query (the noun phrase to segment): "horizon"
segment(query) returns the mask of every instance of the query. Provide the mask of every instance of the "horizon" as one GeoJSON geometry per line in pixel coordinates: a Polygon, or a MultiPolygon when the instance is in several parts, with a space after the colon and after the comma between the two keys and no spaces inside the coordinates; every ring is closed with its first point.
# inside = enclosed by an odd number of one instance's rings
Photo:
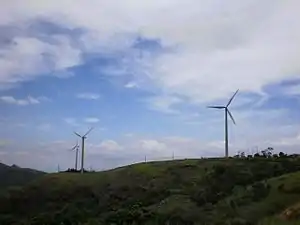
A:
{"type": "MultiPolygon", "coordinates": [[[[261,154],[263,150],[255,153],[242,156],[243,155],[240,154],[245,152],[241,152],[234,156],[224,157],[212,157],[190,158],[166,158],[163,160],[156,160],[133,162],[126,164],[121,164],[114,167],[103,168],[102,170],[95,170],[92,167],[88,168],[83,169],[88,172],[104,172],[131,166],[139,164],[145,164],[149,163],[149,164],[153,163],[170,162],[182,161],[201,160],[234,160],[239,159],[243,160],[248,159],[252,160],[255,159],[268,159],[266,160],[277,158],[281,158],[280,153],[283,153],[285,158],[288,157],[299,157],[300,155],[300,154],[293,153],[287,154],[283,152],[279,152],[279,154],[277,152],[271,151],[271,156],[265,156],[261,154]],[[255,154],[259,154],[259,157],[255,156],[255,154]],[[248,157],[251,156],[251,158],[248,157]]],[[[73,167],[65,168],[61,169],[59,165],[56,166],[58,166],[56,171],[52,171],[38,170],[33,168],[27,167],[22,167],[16,164],[6,164],[0,161],[0,164],[10,167],[16,167],[22,169],[35,170],[40,172],[49,173],[58,173],[63,172],[61,173],[67,172],[70,170],[75,170],[75,168],[73,167]]],[[[78,174],[80,172],[80,168],[78,168],[77,170],[78,174]]]]}
{"type": "Polygon", "coordinates": [[[217,0],[161,1],[149,1],[125,0],[120,3],[116,1],[79,0],[74,3],[67,0],[51,2],[9,0],[0,9],[0,126],[0,162],[46,171],[55,171],[58,163],[62,169],[74,167],[75,153],[69,150],[80,140],[72,132],[83,134],[91,127],[95,127],[85,141],[85,167],[101,170],[144,161],[145,156],[149,159],[158,160],[183,158],[224,157],[224,111],[206,109],[210,105],[225,105],[238,88],[238,93],[231,103],[230,110],[236,122],[236,127],[229,119],[229,157],[240,151],[251,152],[271,147],[277,152],[300,153],[300,66],[299,62],[300,54],[300,24],[299,1],[287,1],[229,0],[224,3],[217,0]]]}

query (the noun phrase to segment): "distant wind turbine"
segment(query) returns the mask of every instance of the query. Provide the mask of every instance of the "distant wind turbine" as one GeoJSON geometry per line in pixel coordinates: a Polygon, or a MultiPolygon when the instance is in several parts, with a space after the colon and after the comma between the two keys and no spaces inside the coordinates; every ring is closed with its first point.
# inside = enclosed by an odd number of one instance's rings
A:
{"type": "Polygon", "coordinates": [[[78,140],[76,144],[71,150],[74,151],[75,150],[76,157],[75,158],[75,169],[77,172],[78,166],[78,157],[79,147],[78,140]]]}
{"type": "Polygon", "coordinates": [[[230,99],[226,106],[208,106],[208,108],[220,109],[224,109],[225,113],[225,157],[228,157],[229,153],[228,155],[228,144],[229,146],[228,141],[228,114],[235,125],[236,123],[231,113],[228,108],[232,101],[238,92],[240,90],[238,89],[230,99]]]}
{"type": "Polygon", "coordinates": [[[81,138],[82,142],[81,147],[82,145],[82,149],[81,164],[81,173],[85,172],[84,171],[84,147],[85,139],[86,139],[88,134],[94,129],[92,128],[90,128],[83,136],[79,134],[76,132],[74,132],[74,134],[81,138]]]}

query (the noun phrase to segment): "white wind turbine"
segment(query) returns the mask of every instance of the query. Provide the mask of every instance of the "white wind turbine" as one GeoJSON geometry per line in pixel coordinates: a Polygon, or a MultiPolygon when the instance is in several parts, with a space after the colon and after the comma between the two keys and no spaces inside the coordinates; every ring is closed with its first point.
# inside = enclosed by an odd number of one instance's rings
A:
{"type": "Polygon", "coordinates": [[[75,146],[70,150],[75,151],[75,155],[76,153],[75,158],[75,169],[77,172],[78,166],[78,160],[79,146],[78,141],[77,141],[75,146]]]}
{"type": "Polygon", "coordinates": [[[228,108],[232,101],[238,92],[240,90],[238,89],[230,99],[226,106],[208,106],[208,108],[220,109],[224,109],[225,115],[225,157],[228,157],[229,153],[228,155],[229,150],[228,152],[229,145],[228,140],[228,114],[235,125],[236,124],[234,119],[231,113],[228,108]]]}
{"type": "Polygon", "coordinates": [[[84,171],[84,147],[85,139],[86,139],[88,134],[94,129],[92,128],[90,128],[83,136],[79,134],[76,132],[74,132],[74,134],[81,138],[82,143],[81,144],[82,148],[82,152],[80,153],[82,153],[81,158],[81,173],[85,172],[84,171]]]}

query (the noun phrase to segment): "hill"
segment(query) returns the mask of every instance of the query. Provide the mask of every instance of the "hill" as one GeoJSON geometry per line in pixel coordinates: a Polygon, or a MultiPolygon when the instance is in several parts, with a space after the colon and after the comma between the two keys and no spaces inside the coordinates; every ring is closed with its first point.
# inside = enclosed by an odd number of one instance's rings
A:
{"type": "Polygon", "coordinates": [[[49,174],[40,178],[21,188],[11,190],[7,195],[0,198],[0,225],[20,224],[25,225],[67,225],[76,224],[80,225],[121,224],[186,224],[232,224],[236,225],[257,224],[296,224],[296,218],[281,217],[283,211],[300,201],[300,159],[283,158],[219,159],[185,160],[136,164],[104,172],[80,174],[72,173],[49,174]]]}
{"type": "Polygon", "coordinates": [[[40,176],[46,174],[43,172],[26,168],[21,168],[15,165],[10,166],[0,163],[0,191],[5,189],[10,186],[16,186],[23,185],[35,179],[40,176]]]}

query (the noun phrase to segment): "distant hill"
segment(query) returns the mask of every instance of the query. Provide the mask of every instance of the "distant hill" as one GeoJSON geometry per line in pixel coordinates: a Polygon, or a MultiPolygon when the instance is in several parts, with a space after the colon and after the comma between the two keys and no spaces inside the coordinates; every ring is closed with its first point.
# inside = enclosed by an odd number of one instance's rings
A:
{"type": "Polygon", "coordinates": [[[300,201],[300,162],[299,158],[278,157],[274,158],[215,159],[186,160],[146,163],[132,165],[108,171],[82,174],[70,173],[48,174],[21,188],[12,190],[5,196],[0,197],[0,225],[7,225],[21,224],[26,225],[52,225],[63,224],[94,225],[127,224],[145,225],[149,224],[192,225],[208,224],[213,225],[250,225],[259,224],[263,225],[276,224],[299,224],[300,219],[297,213],[297,205],[300,201]],[[284,216],[292,206],[294,210],[294,217],[284,216]]]}
{"type": "Polygon", "coordinates": [[[15,165],[10,166],[0,163],[0,190],[2,190],[10,186],[17,186],[25,184],[35,179],[40,176],[46,174],[43,172],[31,169],[23,168],[21,168],[15,165]]]}

